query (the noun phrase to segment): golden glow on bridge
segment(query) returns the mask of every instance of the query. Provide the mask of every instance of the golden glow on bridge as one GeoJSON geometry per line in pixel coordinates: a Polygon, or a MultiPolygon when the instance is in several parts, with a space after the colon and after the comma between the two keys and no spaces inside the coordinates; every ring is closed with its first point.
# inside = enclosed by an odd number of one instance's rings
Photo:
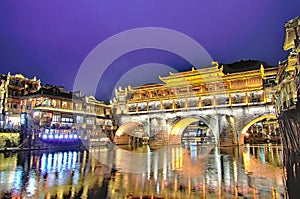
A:
{"type": "MultiPolygon", "coordinates": [[[[223,73],[223,69],[224,65],[219,66],[217,62],[212,63],[211,67],[196,69],[189,71],[173,73],[165,77],[160,77],[162,84],[154,84],[135,87],[128,86],[125,90],[121,88],[116,91],[115,97],[112,101],[112,106],[116,113],[116,117],[129,117],[125,120],[131,120],[147,122],[143,117],[149,115],[150,119],[163,116],[167,120],[179,115],[184,119],[174,125],[159,125],[154,128],[161,128],[156,132],[150,132],[153,134],[167,134],[167,136],[162,136],[170,143],[177,144],[181,143],[181,138],[184,131],[188,126],[200,120],[200,118],[193,117],[198,115],[206,119],[206,123],[213,133],[215,138],[216,143],[221,143],[222,145],[244,143],[238,141],[238,135],[240,135],[244,125],[250,120],[247,119],[243,120],[243,124],[234,125],[241,122],[239,118],[244,117],[237,112],[244,109],[246,114],[251,114],[252,119],[266,113],[268,114],[272,113],[271,107],[274,103],[274,100],[277,68],[264,67],[263,63],[248,61],[239,63],[239,66],[248,65],[257,69],[252,69],[248,71],[232,72],[223,73]],[[229,129],[233,129],[234,133],[229,132],[229,129]],[[226,117],[233,117],[228,121],[226,117]],[[222,128],[229,124],[229,128],[222,128]],[[254,112],[257,108],[260,112],[254,112]],[[184,111],[184,114],[176,114],[184,111]],[[218,137],[219,133],[224,135],[218,137]]],[[[242,136],[252,124],[248,124],[243,131],[242,136]]],[[[117,132],[117,136],[123,133],[117,132]]]]}
{"type": "Polygon", "coordinates": [[[170,135],[182,135],[183,132],[187,126],[198,121],[199,121],[199,119],[193,118],[186,118],[184,119],[183,119],[174,125],[172,129],[171,130],[170,135]]]}
{"type": "Polygon", "coordinates": [[[136,128],[140,125],[142,125],[138,122],[137,122],[129,121],[131,122],[127,122],[120,126],[116,132],[116,136],[120,136],[124,134],[125,133],[129,135],[133,132],[135,128],[136,128]]]}

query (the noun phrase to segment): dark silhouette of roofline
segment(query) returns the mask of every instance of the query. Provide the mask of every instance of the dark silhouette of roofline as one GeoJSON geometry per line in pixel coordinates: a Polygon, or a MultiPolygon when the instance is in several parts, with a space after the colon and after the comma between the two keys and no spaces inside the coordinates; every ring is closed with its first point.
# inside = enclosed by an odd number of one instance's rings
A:
{"type": "Polygon", "coordinates": [[[251,59],[247,60],[242,60],[228,64],[219,64],[219,68],[223,66],[223,70],[224,74],[232,73],[249,71],[254,70],[259,70],[262,64],[264,68],[268,68],[279,67],[277,66],[271,66],[267,63],[263,61],[256,60],[252,60],[251,59]]]}

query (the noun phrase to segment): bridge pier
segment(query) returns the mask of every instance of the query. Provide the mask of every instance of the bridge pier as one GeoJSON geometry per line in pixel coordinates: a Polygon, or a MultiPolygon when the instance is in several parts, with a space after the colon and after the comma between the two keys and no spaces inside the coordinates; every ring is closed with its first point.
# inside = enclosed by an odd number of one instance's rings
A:
{"type": "Polygon", "coordinates": [[[229,115],[219,115],[219,130],[220,134],[219,141],[219,146],[234,146],[239,145],[238,137],[238,133],[236,129],[236,120],[233,116],[229,115]]]}

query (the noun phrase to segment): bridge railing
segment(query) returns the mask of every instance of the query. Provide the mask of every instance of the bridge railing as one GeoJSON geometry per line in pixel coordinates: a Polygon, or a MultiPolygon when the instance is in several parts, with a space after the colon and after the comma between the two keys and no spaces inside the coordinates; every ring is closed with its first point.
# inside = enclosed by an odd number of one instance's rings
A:
{"type": "Polygon", "coordinates": [[[240,98],[233,98],[232,97],[231,102],[229,98],[220,99],[218,98],[211,98],[201,99],[196,102],[189,102],[188,99],[187,99],[185,104],[176,103],[176,101],[170,103],[158,102],[155,106],[143,103],[142,107],[139,103],[130,104],[127,104],[127,112],[128,114],[145,113],[154,112],[152,113],[159,112],[168,112],[177,111],[190,110],[201,109],[222,108],[227,107],[250,106],[254,106],[266,104],[273,103],[273,102],[266,101],[263,97],[263,95],[259,95],[261,96],[248,97],[248,99],[247,100],[245,96],[240,98]]]}

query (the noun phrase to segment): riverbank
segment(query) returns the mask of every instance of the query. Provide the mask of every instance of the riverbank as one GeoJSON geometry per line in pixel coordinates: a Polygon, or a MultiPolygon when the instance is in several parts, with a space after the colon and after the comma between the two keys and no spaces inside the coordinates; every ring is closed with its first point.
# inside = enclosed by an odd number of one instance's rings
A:
{"type": "Polygon", "coordinates": [[[79,150],[84,149],[86,148],[82,145],[80,146],[71,146],[73,147],[65,146],[46,146],[30,147],[22,147],[24,148],[18,147],[14,147],[0,148],[0,153],[7,152],[12,152],[29,151],[40,150],[44,150],[61,149],[74,149],[79,150]]]}
{"type": "Polygon", "coordinates": [[[102,147],[106,146],[110,146],[114,143],[106,142],[107,143],[100,142],[94,143],[96,142],[88,142],[90,143],[84,142],[80,142],[79,144],[69,145],[57,145],[47,144],[45,143],[34,146],[28,147],[0,147],[0,153],[3,152],[11,152],[28,151],[33,150],[31,151],[38,150],[78,150],[82,150],[92,148],[102,147]]]}

